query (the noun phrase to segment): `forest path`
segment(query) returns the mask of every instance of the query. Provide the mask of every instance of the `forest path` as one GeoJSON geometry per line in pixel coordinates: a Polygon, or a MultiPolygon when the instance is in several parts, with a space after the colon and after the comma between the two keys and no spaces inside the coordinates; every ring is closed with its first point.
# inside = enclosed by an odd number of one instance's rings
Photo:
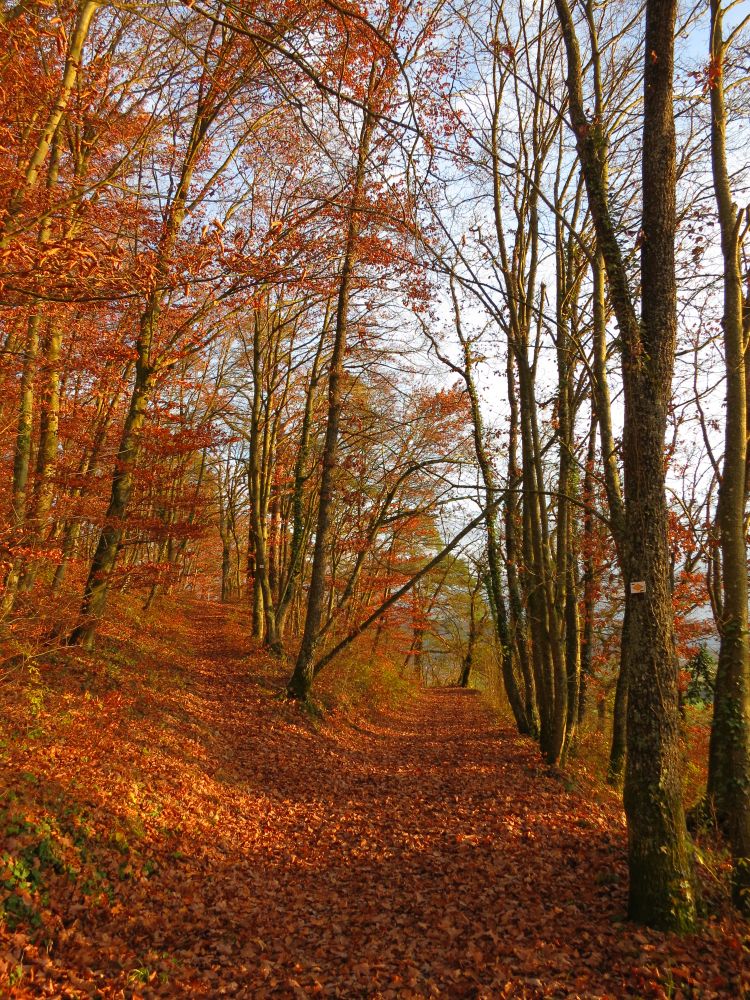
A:
{"type": "Polygon", "coordinates": [[[111,902],[95,904],[64,878],[53,884],[52,910],[63,915],[50,963],[40,950],[39,992],[22,986],[7,995],[74,997],[265,997],[419,998],[743,996],[739,979],[742,945],[721,925],[705,927],[701,938],[670,938],[621,924],[625,906],[625,836],[619,809],[566,790],[561,776],[544,768],[533,743],[501,727],[479,694],[452,689],[424,691],[401,707],[356,724],[337,715],[318,726],[297,706],[274,698],[283,674],[269,676],[269,662],[247,654],[246,626],[238,611],[194,602],[181,617],[137,634],[138,663],[114,693],[81,703],[80,714],[61,729],[58,743],[26,751],[22,766],[41,775],[31,790],[49,788],[49,803],[83,804],[90,818],[89,852],[111,884],[111,902]],[[703,987],[695,995],[667,990],[697,970],[703,987]]]}
{"type": "Polygon", "coordinates": [[[193,990],[207,975],[217,991],[253,996],[425,997],[534,996],[555,992],[562,976],[574,993],[590,982],[585,963],[592,956],[603,987],[598,926],[623,909],[623,833],[601,809],[565,792],[557,776],[547,774],[532,743],[501,729],[483,699],[475,692],[447,689],[426,691],[396,711],[356,725],[342,721],[316,728],[298,707],[270,700],[248,670],[245,642],[219,605],[196,605],[189,618],[196,658],[188,681],[192,714],[204,724],[206,787],[192,784],[193,810],[216,818],[210,838],[201,832],[186,856],[163,929],[144,914],[153,952],[168,952],[185,969],[194,968],[193,990]],[[184,923],[202,926],[186,936],[184,923]]]}
{"type": "Polygon", "coordinates": [[[193,712],[210,727],[216,822],[214,836],[197,844],[198,868],[187,859],[172,911],[201,919],[201,930],[187,939],[180,927],[159,929],[155,946],[215,983],[215,989],[246,996],[429,997],[477,997],[562,995],[604,996],[615,972],[605,967],[618,957],[603,954],[601,929],[624,911],[624,833],[603,810],[563,791],[559,776],[546,773],[531,742],[501,729],[477,693],[449,689],[427,691],[397,711],[358,725],[342,722],[316,729],[297,707],[270,702],[249,677],[245,642],[219,605],[203,606],[190,617],[198,658],[191,676],[193,712]]]}

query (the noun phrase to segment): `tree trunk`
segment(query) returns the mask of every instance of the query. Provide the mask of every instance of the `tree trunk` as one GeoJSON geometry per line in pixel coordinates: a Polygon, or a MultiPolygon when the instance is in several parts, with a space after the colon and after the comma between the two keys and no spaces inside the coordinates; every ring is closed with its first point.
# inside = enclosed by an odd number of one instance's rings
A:
{"type": "Polygon", "coordinates": [[[721,618],[718,622],[720,641],[709,758],[708,793],[722,826],[726,829],[733,856],[733,893],[735,902],[744,912],[750,912],[750,648],[748,642],[748,579],[745,523],[748,407],[743,319],[743,299],[740,241],[742,215],[733,200],[726,155],[726,118],[723,77],[725,48],[720,0],[711,0],[711,41],[710,50],[713,79],[710,90],[712,173],[719,220],[724,268],[723,336],[726,373],[725,443],[717,515],[720,538],[722,572],[721,618]]]}
{"type": "Polygon", "coordinates": [[[472,605],[467,644],[467,650],[462,663],[461,671],[458,682],[458,686],[463,689],[468,689],[473,665],[473,657],[476,638],[476,624],[474,614],[474,607],[472,605]]]}
{"type": "Polygon", "coordinates": [[[625,418],[624,450],[626,537],[624,568],[629,625],[623,640],[623,666],[629,676],[627,758],[624,799],[629,833],[629,916],[636,921],[666,929],[690,930],[696,917],[692,863],[681,798],[679,726],[667,536],[667,510],[664,479],[664,442],[674,360],[676,325],[676,288],[674,256],[676,159],[673,108],[673,68],[676,0],[647,0],[644,53],[643,202],[641,261],[642,308],[639,322],[609,207],[600,151],[605,145],[601,121],[588,121],[584,107],[580,53],[568,0],[556,0],[567,55],[569,110],[599,246],[604,258],[612,301],[622,341],[625,418]],[[646,593],[630,593],[631,582],[644,581],[646,593]]]}
{"type": "Polygon", "coordinates": [[[628,677],[625,659],[622,651],[628,646],[629,620],[629,605],[626,601],[621,637],[621,660],[616,683],[613,711],[613,720],[607,778],[608,783],[615,787],[621,787],[624,775],[627,747],[628,677]]]}
{"type": "Polygon", "coordinates": [[[460,370],[469,398],[472,421],[474,449],[484,485],[487,507],[486,521],[488,574],[494,611],[494,620],[499,641],[504,689],[519,733],[528,734],[532,728],[526,713],[513,668],[513,655],[506,603],[504,598],[500,560],[500,543],[497,527],[497,516],[498,494],[491,460],[487,452],[481,408],[474,377],[471,345],[464,335],[461,321],[459,304],[453,283],[451,287],[453,302],[455,327],[462,346],[463,365],[460,370]]]}
{"type": "Polygon", "coordinates": [[[596,586],[593,553],[593,537],[594,515],[593,510],[594,494],[594,467],[596,455],[597,418],[593,412],[590,431],[583,485],[583,495],[585,506],[583,520],[583,627],[581,643],[581,667],[577,714],[578,726],[584,722],[587,708],[587,686],[592,673],[594,634],[594,615],[596,599],[596,586]]]}
{"type": "MultiPolygon", "coordinates": [[[[594,402],[599,429],[601,453],[612,535],[620,569],[624,574],[625,512],[612,425],[610,396],[606,364],[606,307],[604,258],[598,250],[593,265],[593,385],[594,402]]],[[[627,693],[628,683],[622,651],[627,644],[627,607],[622,629],[621,654],[613,714],[613,727],[608,768],[608,782],[618,788],[623,782],[626,754],[627,708],[627,693]]]]}
{"type": "Polygon", "coordinates": [[[111,575],[121,546],[124,530],[123,522],[132,490],[135,463],[138,455],[140,432],[145,421],[146,407],[151,385],[152,374],[139,358],[130,403],[118,449],[112,481],[111,492],[105,520],[91,564],[79,613],[79,622],[69,636],[68,643],[92,650],[97,628],[106,605],[111,575]]]}
{"type": "Polygon", "coordinates": [[[360,203],[363,196],[370,148],[375,121],[370,111],[365,111],[359,141],[348,228],[338,294],[334,341],[328,379],[328,410],[322,458],[322,472],[317,517],[315,542],[303,636],[295,667],[287,688],[289,697],[301,700],[308,699],[314,676],[314,656],[319,637],[325,593],[325,581],[328,563],[328,546],[335,485],[340,419],[343,402],[343,365],[347,342],[349,303],[357,253],[357,248],[361,224],[360,203]]]}
{"type": "Polygon", "coordinates": [[[295,459],[294,472],[294,487],[291,505],[292,509],[292,536],[289,548],[288,565],[277,610],[277,626],[280,636],[282,636],[287,617],[298,590],[303,568],[307,527],[305,513],[305,487],[310,474],[305,471],[311,449],[313,410],[320,374],[321,359],[330,323],[330,306],[327,302],[325,315],[312,366],[309,385],[306,395],[299,443],[295,459]]]}
{"type": "Polygon", "coordinates": [[[250,452],[248,467],[248,482],[250,498],[250,527],[254,560],[253,565],[254,574],[253,631],[254,637],[263,639],[264,644],[275,653],[281,652],[276,623],[274,600],[269,577],[267,537],[267,494],[264,488],[264,476],[269,471],[261,466],[267,456],[262,436],[262,430],[261,420],[263,385],[263,375],[261,359],[261,327],[267,333],[271,321],[266,308],[264,320],[259,316],[259,309],[255,313],[255,324],[253,333],[252,360],[253,394],[251,411],[250,452]]]}
{"type": "MultiPolygon", "coordinates": [[[[28,322],[20,389],[19,409],[13,469],[12,496],[12,526],[14,539],[17,545],[26,534],[30,469],[32,465],[35,388],[42,322],[42,302],[36,301],[28,322]]],[[[12,609],[21,580],[22,560],[18,555],[14,555],[9,572],[6,576],[2,604],[2,612],[7,613],[12,609]]],[[[58,183],[60,146],[55,131],[50,140],[52,147],[47,179],[47,190],[53,190],[58,183]]],[[[41,224],[39,234],[39,244],[46,244],[52,235],[51,217],[47,216],[41,224]]],[[[32,543],[38,541],[38,537],[27,540],[32,543]]]]}
{"type": "Polygon", "coordinates": [[[530,654],[526,611],[522,597],[518,568],[520,553],[518,538],[519,501],[518,495],[522,482],[521,472],[518,467],[518,406],[513,355],[509,349],[506,368],[507,385],[509,404],[508,459],[508,488],[504,506],[504,517],[506,552],[506,570],[509,598],[509,627],[510,641],[516,654],[524,684],[524,708],[531,735],[538,737],[539,731],[534,677],[530,654]]]}
{"type": "Polygon", "coordinates": [[[682,803],[677,674],[675,665],[665,475],[664,447],[676,340],[675,211],[676,157],[673,97],[673,67],[676,0],[647,0],[644,62],[643,199],[641,262],[641,321],[638,339],[626,337],[623,365],[625,401],[624,455],[626,520],[626,583],[645,580],[646,594],[625,593],[630,615],[623,650],[623,666],[628,676],[627,749],[624,801],[628,821],[630,878],[629,915],[634,920],[666,928],[690,930],[695,922],[694,877],[682,803]]]}
{"type": "Polygon", "coordinates": [[[83,51],[93,18],[100,4],[97,0],[85,0],[79,6],[76,21],[71,35],[64,69],[59,91],[37,140],[37,144],[25,165],[23,179],[10,198],[6,211],[0,236],[0,249],[5,249],[13,239],[13,223],[23,207],[24,198],[36,185],[74,90],[83,62],[83,51]]]}

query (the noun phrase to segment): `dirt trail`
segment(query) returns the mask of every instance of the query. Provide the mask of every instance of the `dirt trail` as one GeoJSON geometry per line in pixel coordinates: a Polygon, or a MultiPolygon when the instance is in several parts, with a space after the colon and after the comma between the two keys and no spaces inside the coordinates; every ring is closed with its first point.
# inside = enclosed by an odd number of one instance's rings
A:
{"type": "MultiPolygon", "coordinates": [[[[532,743],[499,728],[479,694],[450,690],[426,692],[398,711],[356,726],[343,720],[317,728],[299,709],[272,699],[269,682],[247,662],[244,640],[219,606],[194,606],[189,617],[193,654],[183,662],[181,686],[159,694],[156,705],[140,709],[138,726],[123,718],[90,766],[109,769],[112,809],[136,769],[145,826],[140,852],[154,858],[155,870],[121,887],[109,913],[81,915],[75,935],[61,940],[55,957],[60,969],[85,966],[103,996],[420,998],[741,996],[742,942],[730,941],[725,927],[708,927],[702,938],[676,940],[621,924],[625,906],[624,831],[618,812],[566,791],[560,775],[546,772],[532,743]],[[690,994],[686,982],[700,968],[701,989],[690,994]]],[[[84,996],[72,990],[28,995],[84,996]]]]}

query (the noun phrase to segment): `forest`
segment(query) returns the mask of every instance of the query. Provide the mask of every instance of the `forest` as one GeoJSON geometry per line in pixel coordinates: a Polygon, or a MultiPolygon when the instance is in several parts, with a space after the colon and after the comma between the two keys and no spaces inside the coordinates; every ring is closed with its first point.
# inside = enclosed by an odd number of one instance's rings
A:
{"type": "Polygon", "coordinates": [[[0,994],[10,998],[293,997],[390,998],[697,998],[750,996],[750,635],[748,597],[750,466],[750,10],[741,0],[36,0],[0,0],[0,994]]]}

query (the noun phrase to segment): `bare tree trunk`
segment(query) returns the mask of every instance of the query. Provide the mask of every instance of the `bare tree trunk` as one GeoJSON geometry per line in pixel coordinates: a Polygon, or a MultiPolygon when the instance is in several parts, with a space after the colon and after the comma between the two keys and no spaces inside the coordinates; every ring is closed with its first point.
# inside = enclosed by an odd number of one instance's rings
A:
{"type": "MultiPolygon", "coordinates": [[[[609,386],[607,374],[605,265],[602,252],[598,250],[593,265],[593,350],[592,387],[599,430],[601,454],[612,535],[620,567],[624,573],[625,512],[612,424],[609,386]]],[[[624,775],[626,752],[628,679],[625,660],[622,651],[627,646],[628,611],[626,605],[622,629],[621,653],[613,712],[613,723],[607,779],[614,787],[621,787],[624,775]]],[[[603,165],[604,181],[606,186],[606,160],[603,165]]]]}
{"type": "Polygon", "coordinates": [[[676,291],[674,247],[676,225],[675,196],[676,163],[673,106],[673,70],[676,0],[647,0],[644,53],[643,204],[641,263],[642,310],[639,322],[606,195],[606,181],[599,152],[605,142],[600,121],[589,122],[584,109],[580,52],[568,0],[555,0],[568,59],[567,85],[571,118],[599,247],[603,255],[622,344],[625,399],[625,491],[626,543],[624,569],[629,627],[623,638],[623,657],[629,680],[627,758],[624,799],[629,831],[629,915],[636,921],[658,927],[687,930],[694,925],[696,914],[692,862],[682,805],[677,698],[664,473],[664,441],[674,359],[676,328],[676,291]],[[644,593],[631,593],[630,584],[643,580],[644,593]]]}
{"type": "Polygon", "coordinates": [[[644,58],[643,201],[641,261],[641,320],[638,340],[626,338],[623,365],[625,400],[624,450],[626,525],[626,582],[645,580],[646,594],[625,593],[630,615],[623,655],[628,678],[627,747],[624,800],[629,830],[630,864],[629,916],[641,922],[688,930],[695,922],[695,890],[691,855],[682,806],[677,679],[674,650],[664,453],[664,446],[676,341],[675,210],[676,154],[673,100],[673,71],[676,0],[647,0],[644,58]]]}
{"type": "MultiPolygon", "coordinates": [[[[43,313],[41,301],[36,301],[28,322],[20,389],[19,409],[13,469],[12,496],[12,528],[17,544],[26,532],[29,492],[29,476],[32,463],[35,404],[35,388],[43,313]]],[[[2,604],[3,614],[12,609],[21,579],[22,561],[18,555],[14,555],[10,569],[6,576],[2,604]]],[[[52,191],[57,184],[59,172],[59,144],[55,131],[51,137],[52,149],[47,178],[47,188],[52,191]]],[[[48,243],[52,232],[51,221],[48,217],[42,222],[39,233],[39,244],[48,243]]]]}
{"type": "Polygon", "coordinates": [[[521,556],[518,538],[518,494],[522,481],[521,473],[518,467],[518,406],[513,355],[509,349],[506,369],[509,410],[508,451],[508,492],[504,507],[505,541],[506,545],[510,641],[517,657],[524,685],[524,707],[531,734],[538,737],[539,729],[534,678],[529,648],[529,641],[526,612],[521,594],[518,566],[521,556]]]}
{"type": "Polygon", "coordinates": [[[505,691],[519,733],[528,734],[532,728],[527,716],[514,671],[511,641],[507,612],[503,591],[497,519],[498,492],[491,460],[487,451],[480,403],[475,384],[471,345],[464,335],[460,314],[459,302],[452,282],[451,286],[454,309],[454,323],[462,347],[463,364],[458,371],[464,382],[469,399],[472,418],[474,450],[480,469],[485,490],[487,509],[486,521],[488,573],[496,628],[501,649],[502,674],[505,691]]]}
{"type": "Polygon", "coordinates": [[[595,577],[592,543],[594,516],[592,508],[593,503],[594,471],[596,447],[597,419],[593,414],[590,431],[583,485],[583,495],[585,506],[583,518],[583,626],[581,646],[580,680],[577,709],[577,721],[580,726],[585,719],[587,708],[587,686],[592,673],[594,635],[595,577]]]}
{"type": "MultiPolygon", "coordinates": [[[[627,750],[628,677],[625,659],[621,651],[621,660],[616,682],[612,721],[612,731],[607,779],[608,783],[616,787],[620,787],[623,780],[627,750]]],[[[621,650],[627,648],[629,631],[630,605],[626,600],[621,635],[621,650]]]]}
{"type": "Polygon", "coordinates": [[[375,121],[370,111],[365,110],[360,134],[345,250],[342,265],[336,314],[335,334],[328,381],[328,410],[322,460],[322,472],[317,517],[315,542],[303,636],[295,667],[287,688],[290,698],[306,700],[312,685],[314,674],[314,656],[319,637],[325,593],[331,515],[334,496],[340,418],[343,401],[343,365],[347,342],[349,303],[357,253],[357,247],[361,225],[360,206],[365,184],[368,160],[375,121]]]}
{"type": "Polygon", "coordinates": [[[748,635],[748,581],[745,521],[748,412],[740,239],[743,215],[733,200],[726,154],[726,114],[723,76],[725,49],[721,0],[711,0],[711,31],[710,50],[713,81],[710,87],[712,172],[719,221],[724,268],[724,303],[722,319],[726,373],[725,448],[719,489],[717,518],[719,527],[722,570],[721,616],[718,622],[720,642],[709,758],[708,793],[722,825],[726,828],[733,855],[733,892],[736,905],[750,913],[750,649],[748,635]]]}
{"type": "Polygon", "coordinates": [[[311,447],[313,410],[320,374],[321,357],[329,328],[329,307],[327,304],[326,312],[311,371],[294,468],[294,490],[292,498],[292,536],[289,549],[288,567],[277,610],[277,629],[282,637],[288,614],[297,593],[302,574],[307,528],[305,514],[305,488],[309,475],[306,471],[311,447]]]}
{"type": "MultiPolygon", "coordinates": [[[[607,369],[606,325],[607,321],[605,274],[605,263],[597,234],[597,250],[592,264],[593,286],[593,346],[592,389],[595,411],[599,425],[601,452],[611,529],[620,568],[624,576],[625,511],[612,423],[611,406],[607,369]]],[[[618,787],[622,784],[626,757],[627,695],[628,683],[625,661],[622,651],[626,644],[623,640],[617,682],[608,773],[608,783],[618,787]]],[[[586,0],[585,11],[591,47],[595,113],[598,123],[604,122],[605,111],[599,46],[593,1],[586,0]]],[[[599,137],[599,181],[603,196],[607,199],[609,166],[604,132],[599,137]]],[[[624,637],[627,627],[627,612],[622,629],[624,637]]]]}
{"type": "Polygon", "coordinates": [[[69,643],[88,649],[93,648],[97,627],[106,605],[111,576],[121,545],[124,532],[123,523],[132,489],[135,463],[139,448],[139,435],[145,421],[147,399],[150,392],[152,373],[140,357],[136,367],[136,377],[116,459],[109,502],[104,523],[91,564],[79,613],[79,622],[69,636],[69,643]]]}
{"type": "Polygon", "coordinates": [[[458,683],[458,686],[465,689],[469,687],[474,655],[478,634],[477,602],[482,582],[480,574],[477,579],[469,594],[469,626],[467,638],[467,646],[458,683]]]}
{"type": "Polygon", "coordinates": [[[264,323],[256,309],[252,351],[253,397],[251,411],[250,450],[248,469],[248,481],[250,497],[250,525],[254,563],[253,635],[257,638],[262,638],[266,646],[276,653],[281,653],[277,630],[274,601],[269,578],[267,542],[267,506],[263,480],[268,471],[262,467],[263,459],[268,457],[262,441],[261,417],[263,386],[263,374],[261,360],[261,324],[267,335],[271,320],[266,309],[264,323]]]}

